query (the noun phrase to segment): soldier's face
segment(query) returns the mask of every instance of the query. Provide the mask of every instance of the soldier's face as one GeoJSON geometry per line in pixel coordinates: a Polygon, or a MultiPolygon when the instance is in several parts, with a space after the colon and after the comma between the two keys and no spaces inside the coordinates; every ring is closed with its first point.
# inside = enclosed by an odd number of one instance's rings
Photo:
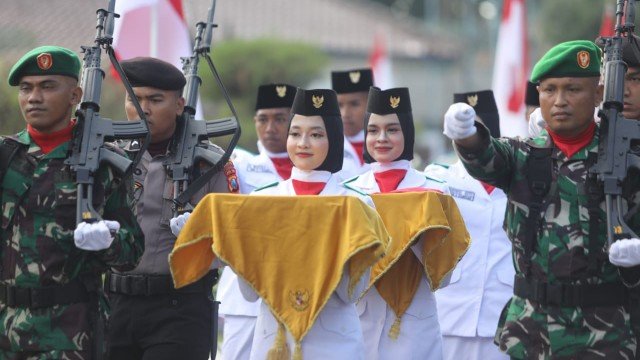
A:
{"type": "Polygon", "coordinates": [[[316,169],[323,163],[327,156],[329,148],[329,143],[324,122],[320,116],[309,116],[295,115],[292,119],[287,140],[287,152],[294,165],[301,170],[307,171],[316,169]]]}
{"type": "Polygon", "coordinates": [[[289,108],[271,108],[269,109],[259,109],[254,117],[254,121],[258,138],[268,151],[274,153],[286,152],[287,133],[289,118],[289,108]]]}
{"type": "Polygon", "coordinates": [[[573,137],[578,135],[587,129],[594,117],[594,110],[599,104],[601,100],[602,87],[598,85],[598,78],[573,78],[567,77],[565,78],[548,78],[541,81],[538,88],[541,112],[549,128],[554,132],[562,136],[573,137]]]}
{"type": "Polygon", "coordinates": [[[371,114],[366,131],[366,144],[367,150],[374,160],[381,163],[388,163],[393,161],[399,157],[403,152],[404,148],[404,137],[397,114],[380,115],[376,114],[371,114]]]}
{"type": "Polygon", "coordinates": [[[77,86],[77,80],[67,76],[57,75],[48,75],[44,76],[25,76],[20,79],[18,96],[20,109],[26,122],[41,133],[49,133],[61,130],[68,126],[74,107],[80,102],[82,94],[81,88],[77,86]]]}
{"type": "MultiPolygon", "coordinates": [[[[184,106],[184,99],[177,91],[167,90],[162,90],[150,87],[134,87],[133,90],[148,121],[151,139],[151,143],[155,143],[166,140],[172,136],[175,130],[176,124],[176,117],[182,114],[184,106]]],[[[138,114],[131,98],[127,95],[125,101],[125,109],[126,115],[129,120],[139,120],[138,114]]]]}
{"type": "Polygon", "coordinates": [[[358,92],[354,93],[337,94],[337,97],[343,123],[344,133],[347,136],[355,136],[363,129],[368,93],[366,92],[358,92]]]}
{"type": "Polygon", "coordinates": [[[630,119],[640,120],[640,67],[631,67],[626,71],[624,86],[625,84],[623,114],[625,118],[630,119]]]}

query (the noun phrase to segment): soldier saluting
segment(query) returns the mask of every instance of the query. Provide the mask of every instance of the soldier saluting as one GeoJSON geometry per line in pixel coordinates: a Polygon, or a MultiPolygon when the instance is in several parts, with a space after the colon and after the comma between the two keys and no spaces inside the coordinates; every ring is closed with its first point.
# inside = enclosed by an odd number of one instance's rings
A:
{"type": "MultiPolygon", "coordinates": [[[[606,219],[603,190],[589,170],[597,159],[599,136],[592,111],[601,102],[602,88],[599,84],[601,51],[591,41],[572,41],[559,44],[548,51],[534,67],[531,78],[538,86],[541,111],[548,127],[533,139],[493,139],[484,125],[474,122],[475,114],[470,106],[460,103],[452,105],[445,115],[445,135],[452,139],[464,166],[473,177],[503,189],[508,196],[505,228],[512,243],[516,270],[513,297],[504,309],[496,336],[500,349],[516,359],[549,358],[633,358],[636,350],[636,340],[631,330],[628,308],[628,287],[636,287],[640,279],[640,267],[622,261],[624,256],[606,256],[606,219]]],[[[630,174],[624,186],[623,203],[628,208],[635,207],[640,191],[637,174],[630,174]]],[[[640,218],[637,213],[627,223],[635,230],[640,229],[640,218]]]]}
{"type": "Polygon", "coordinates": [[[73,51],[55,46],[44,46],[33,49],[22,57],[12,68],[8,80],[10,86],[18,86],[18,99],[27,127],[18,134],[0,138],[0,160],[2,221],[0,251],[0,359],[40,358],[55,359],[88,359],[99,356],[101,337],[96,335],[101,323],[98,306],[101,275],[109,266],[121,270],[132,269],[142,254],[144,243],[142,233],[135,220],[125,178],[118,176],[110,166],[102,165],[94,175],[93,194],[93,207],[104,220],[76,225],[76,210],[77,194],[74,173],[65,162],[76,122],[72,117],[74,107],[81,101],[82,90],[78,85],[79,59],[73,51]]]}

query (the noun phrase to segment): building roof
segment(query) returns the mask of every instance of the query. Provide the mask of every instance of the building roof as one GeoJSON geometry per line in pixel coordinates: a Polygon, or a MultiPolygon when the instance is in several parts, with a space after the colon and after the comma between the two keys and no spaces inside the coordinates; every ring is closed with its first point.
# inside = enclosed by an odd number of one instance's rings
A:
{"type": "MultiPolygon", "coordinates": [[[[386,41],[387,50],[393,57],[420,58],[430,58],[446,60],[456,58],[461,51],[461,43],[445,33],[426,33],[424,24],[416,19],[395,15],[387,7],[371,1],[361,0],[227,0],[217,2],[215,21],[220,27],[215,30],[214,41],[225,39],[252,39],[269,37],[304,42],[316,45],[329,52],[337,54],[367,55],[371,50],[377,33],[386,41]]],[[[107,6],[107,0],[2,0],[2,10],[0,14],[0,53],[5,61],[12,61],[33,47],[45,44],[63,46],[79,51],[81,45],[92,45],[95,35],[96,9],[107,6]]],[[[205,20],[210,0],[188,0],[182,2],[190,31],[194,32],[196,22],[205,20]]]]}

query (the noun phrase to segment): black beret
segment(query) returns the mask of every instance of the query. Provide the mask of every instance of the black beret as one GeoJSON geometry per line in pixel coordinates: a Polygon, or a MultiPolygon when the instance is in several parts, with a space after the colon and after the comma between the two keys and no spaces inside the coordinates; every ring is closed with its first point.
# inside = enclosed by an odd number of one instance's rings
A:
{"type": "Polygon", "coordinates": [[[306,116],[313,116],[317,115],[322,116],[340,116],[340,112],[338,104],[336,92],[330,89],[320,89],[306,90],[299,87],[296,92],[291,111],[294,114],[306,116]]]}
{"type": "Polygon", "coordinates": [[[410,97],[408,88],[405,87],[401,88],[395,88],[384,90],[372,86],[369,91],[366,112],[380,115],[384,115],[393,113],[397,114],[406,113],[411,113],[412,111],[410,97]]]}
{"type": "Polygon", "coordinates": [[[484,90],[482,91],[463,93],[458,93],[453,95],[453,102],[456,103],[461,102],[466,103],[473,107],[477,115],[481,119],[485,126],[489,129],[491,136],[496,137],[500,137],[499,115],[493,92],[492,90],[484,90]]]}
{"type": "Polygon", "coordinates": [[[133,87],[151,87],[163,90],[181,90],[186,83],[186,79],[180,70],[170,63],[151,57],[137,57],[130,59],[121,61],[122,68],[127,78],[133,87]]]}
{"type": "Polygon", "coordinates": [[[525,105],[530,106],[534,106],[538,107],[540,106],[539,99],[539,93],[537,89],[537,84],[530,81],[527,81],[527,86],[525,94],[525,105]]]}
{"type": "Polygon", "coordinates": [[[636,52],[640,55],[640,37],[633,35],[633,37],[629,39],[625,38],[623,41],[623,45],[622,60],[630,67],[640,67],[640,60],[636,52]]]}
{"type": "Polygon", "coordinates": [[[369,91],[369,87],[373,86],[373,74],[371,69],[367,68],[357,69],[343,71],[335,71],[331,72],[332,84],[332,88],[337,94],[360,92],[365,92],[369,91]]]}
{"type": "Polygon", "coordinates": [[[296,87],[286,84],[270,84],[259,86],[257,96],[255,110],[271,108],[291,108],[296,92],[296,87]]]}

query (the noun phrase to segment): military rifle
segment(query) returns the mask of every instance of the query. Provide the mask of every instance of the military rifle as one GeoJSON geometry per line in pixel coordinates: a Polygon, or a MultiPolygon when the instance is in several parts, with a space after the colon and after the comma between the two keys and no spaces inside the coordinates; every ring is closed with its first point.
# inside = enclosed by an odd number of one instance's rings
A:
{"type": "Polygon", "coordinates": [[[182,58],[186,83],[183,93],[185,100],[185,105],[183,113],[178,122],[168,156],[164,163],[173,181],[174,218],[181,212],[193,210],[193,205],[189,204],[189,199],[200,189],[204,186],[215,173],[219,172],[228,160],[239,139],[241,131],[235,109],[216,69],[209,55],[212,39],[213,28],[218,26],[213,22],[216,0],[212,0],[212,6],[209,8],[207,22],[197,22],[192,56],[182,58]],[[215,120],[196,120],[195,117],[199,88],[202,81],[198,74],[198,68],[200,56],[206,60],[218,84],[234,117],[215,120]],[[232,134],[233,136],[223,155],[209,149],[209,138],[223,136],[232,134]],[[195,179],[195,165],[203,161],[211,168],[195,179]]]}
{"type": "Polygon", "coordinates": [[[142,157],[136,157],[133,162],[123,155],[119,154],[105,146],[105,142],[113,141],[119,139],[138,139],[145,138],[142,147],[148,145],[149,135],[148,127],[145,116],[121,67],[115,56],[112,46],[114,19],[119,16],[114,13],[115,0],[109,0],[108,10],[102,9],[97,10],[97,31],[93,46],[81,46],[84,54],[81,86],[83,90],[83,97],[76,113],[77,121],[69,150],[70,154],[66,162],[76,174],[77,192],[77,205],[76,222],[91,222],[102,219],[93,206],[93,197],[92,193],[95,174],[101,164],[106,163],[122,174],[129,172],[142,157]],[[135,121],[114,121],[100,116],[100,99],[103,79],[105,74],[101,67],[101,55],[103,47],[107,53],[112,63],[122,79],[126,89],[134,103],[141,120],[135,121]]]}
{"type": "Polygon", "coordinates": [[[611,37],[603,38],[605,55],[604,62],[604,91],[603,102],[598,114],[601,119],[599,138],[599,145],[597,162],[593,172],[603,185],[604,189],[607,217],[607,238],[609,247],[615,240],[624,238],[639,237],[630,228],[625,220],[622,198],[622,185],[628,174],[630,168],[640,169],[640,119],[625,119],[622,114],[624,103],[624,82],[627,66],[622,59],[623,46],[625,42],[635,42],[633,37],[635,14],[635,0],[617,0],[615,34],[611,37]]]}

